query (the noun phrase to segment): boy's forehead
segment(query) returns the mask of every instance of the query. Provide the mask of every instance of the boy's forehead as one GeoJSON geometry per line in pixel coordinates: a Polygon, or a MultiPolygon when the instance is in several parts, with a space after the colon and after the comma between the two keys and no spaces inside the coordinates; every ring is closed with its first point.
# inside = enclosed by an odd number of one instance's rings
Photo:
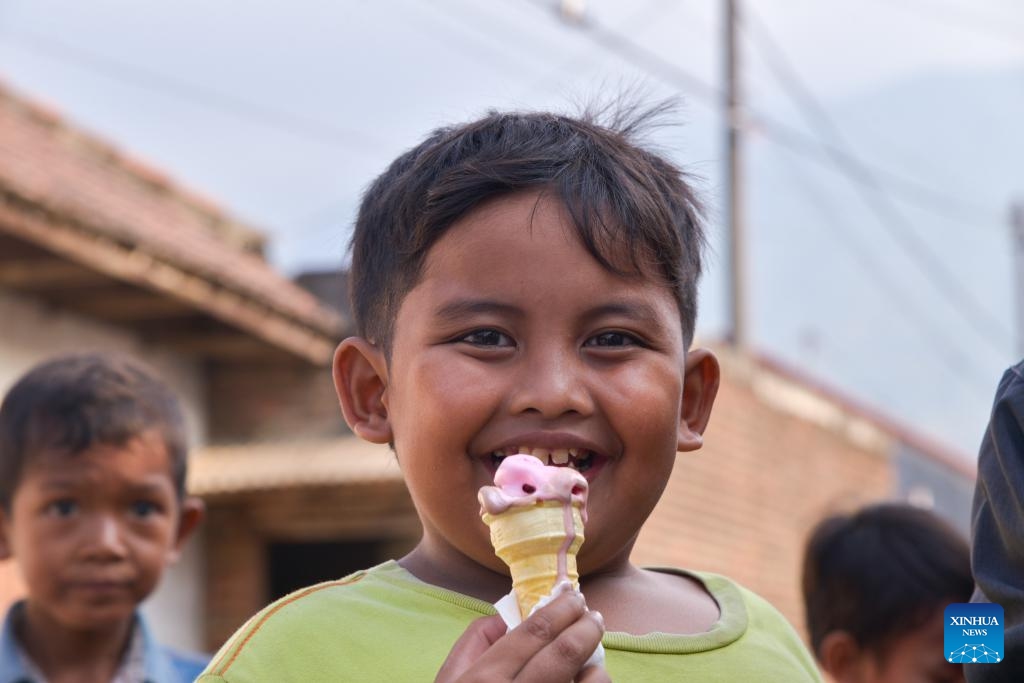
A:
{"type": "Polygon", "coordinates": [[[519,255],[537,259],[538,269],[531,269],[527,263],[522,275],[544,277],[555,281],[580,265],[596,265],[608,274],[637,281],[664,281],[655,265],[634,264],[629,258],[633,251],[623,228],[618,230],[612,221],[604,223],[605,229],[599,238],[607,243],[601,253],[615,268],[602,263],[586,247],[570,212],[561,199],[548,191],[526,191],[491,198],[460,217],[428,250],[424,263],[421,280],[438,275],[451,277],[454,271],[465,270],[475,275],[479,273],[482,258],[499,265],[519,255]],[[563,268],[541,271],[538,265],[550,255],[557,255],[563,268]],[[467,262],[464,255],[472,251],[477,260],[467,262]]]}
{"type": "MultiPolygon", "coordinates": [[[[662,280],[643,273],[619,273],[599,262],[583,245],[566,210],[557,200],[522,194],[495,200],[462,218],[434,245],[426,260],[420,280],[407,295],[399,312],[418,309],[440,319],[457,320],[473,313],[491,313],[524,316],[526,310],[543,304],[545,316],[553,318],[560,312],[593,319],[603,314],[619,314],[666,328],[665,334],[682,335],[682,323],[675,294],[662,280]]],[[[396,331],[403,326],[399,319],[396,331]]]]}
{"type": "Polygon", "coordinates": [[[165,476],[170,480],[173,476],[168,447],[158,430],[148,430],[122,442],[110,443],[98,442],[81,451],[73,451],[59,447],[43,448],[29,455],[23,466],[23,476],[30,474],[52,477],[70,474],[77,476],[105,471],[120,475],[165,476]]]}

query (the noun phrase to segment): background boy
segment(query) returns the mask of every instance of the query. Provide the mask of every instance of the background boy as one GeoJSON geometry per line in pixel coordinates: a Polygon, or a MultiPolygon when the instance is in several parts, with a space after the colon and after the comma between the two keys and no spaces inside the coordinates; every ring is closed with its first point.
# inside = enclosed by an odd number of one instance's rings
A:
{"type": "Polygon", "coordinates": [[[803,574],[803,592],[812,647],[823,669],[838,683],[963,683],[963,664],[949,664],[944,657],[944,610],[948,604],[968,602],[973,588],[968,545],[953,528],[928,511],[901,504],[882,504],[862,509],[854,514],[833,516],[820,522],[811,534],[806,549],[803,574]]]}
{"type": "Polygon", "coordinates": [[[662,493],[679,451],[699,449],[718,384],[718,363],[707,350],[688,350],[693,335],[704,234],[695,197],[677,167],[635,143],[636,136],[655,113],[623,112],[607,126],[553,114],[494,113],[469,124],[440,130],[394,162],[366,192],[356,224],[351,268],[353,308],[359,336],[344,340],[335,355],[335,381],[346,421],[362,439],[392,445],[424,528],[421,542],[405,558],[288,596],[254,617],[216,656],[203,680],[307,680],[392,681],[451,680],[597,681],[726,680],[794,683],[819,679],[812,661],[785,620],[765,602],[722,577],[636,568],[628,560],[638,532],[662,493]],[[495,556],[479,514],[477,490],[491,481],[500,457],[518,451],[578,468],[590,482],[589,519],[578,563],[589,612],[578,594],[560,597],[507,635],[491,604],[511,589],[507,569],[495,556]],[[606,624],[607,672],[580,668],[600,638],[606,624]]]}
{"type": "Polygon", "coordinates": [[[206,661],[181,656],[156,644],[138,612],[137,605],[154,590],[165,567],[177,558],[180,548],[202,518],[201,502],[184,496],[187,449],[183,418],[174,394],[145,367],[127,358],[100,355],[72,355],[51,360],[32,369],[13,386],[0,407],[0,559],[14,557],[27,589],[27,597],[9,609],[0,638],[0,681],[69,681],[177,683],[194,680],[206,661]]]}

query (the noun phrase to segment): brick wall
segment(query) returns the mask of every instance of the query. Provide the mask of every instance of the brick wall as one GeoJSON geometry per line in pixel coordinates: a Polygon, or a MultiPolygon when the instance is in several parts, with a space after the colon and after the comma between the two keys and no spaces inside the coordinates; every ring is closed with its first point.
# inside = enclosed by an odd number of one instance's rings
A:
{"type": "Polygon", "coordinates": [[[837,418],[835,413],[820,410],[814,418],[814,396],[803,395],[805,415],[798,415],[797,395],[773,396],[773,391],[792,391],[794,387],[764,387],[762,371],[727,360],[723,363],[724,377],[702,450],[679,455],[675,470],[659,505],[642,532],[633,558],[640,564],[678,566],[726,574],[771,601],[803,633],[803,621],[799,582],[803,542],[814,523],[830,512],[889,497],[894,488],[894,475],[889,458],[890,445],[883,439],[863,439],[863,446],[848,438],[849,423],[837,418]]]}
{"type": "Polygon", "coordinates": [[[219,364],[210,369],[207,399],[209,412],[210,438],[211,443],[233,443],[249,441],[321,437],[344,434],[348,431],[341,414],[334,387],[330,368],[291,364],[239,364],[219,364]]]}

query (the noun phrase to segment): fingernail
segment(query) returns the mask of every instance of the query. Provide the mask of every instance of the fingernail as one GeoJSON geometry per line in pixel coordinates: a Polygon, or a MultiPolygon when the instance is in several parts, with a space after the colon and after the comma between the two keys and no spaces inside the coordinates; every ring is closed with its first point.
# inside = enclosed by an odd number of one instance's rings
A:
{"type": "Polygon", "coordinates": [[[590,610],[588,613],[600,627],[603,632],[605,629],[605,623],[603,615],[598,611],[594,610],[590,610]]]}

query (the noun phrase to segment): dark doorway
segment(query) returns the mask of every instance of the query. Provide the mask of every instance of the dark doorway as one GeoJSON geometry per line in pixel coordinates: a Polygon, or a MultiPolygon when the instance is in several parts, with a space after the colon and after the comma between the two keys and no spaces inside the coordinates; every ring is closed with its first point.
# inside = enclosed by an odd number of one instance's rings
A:
{"type": "Polygon", "coordinates": [[[277,542],[268,545],[269,583],[269,600],[274,600],[298,589],[314,584],[343,577],[355,571],[376,565],[385,559],[381,541],[346,541],[342,542],[277,542]]]}

